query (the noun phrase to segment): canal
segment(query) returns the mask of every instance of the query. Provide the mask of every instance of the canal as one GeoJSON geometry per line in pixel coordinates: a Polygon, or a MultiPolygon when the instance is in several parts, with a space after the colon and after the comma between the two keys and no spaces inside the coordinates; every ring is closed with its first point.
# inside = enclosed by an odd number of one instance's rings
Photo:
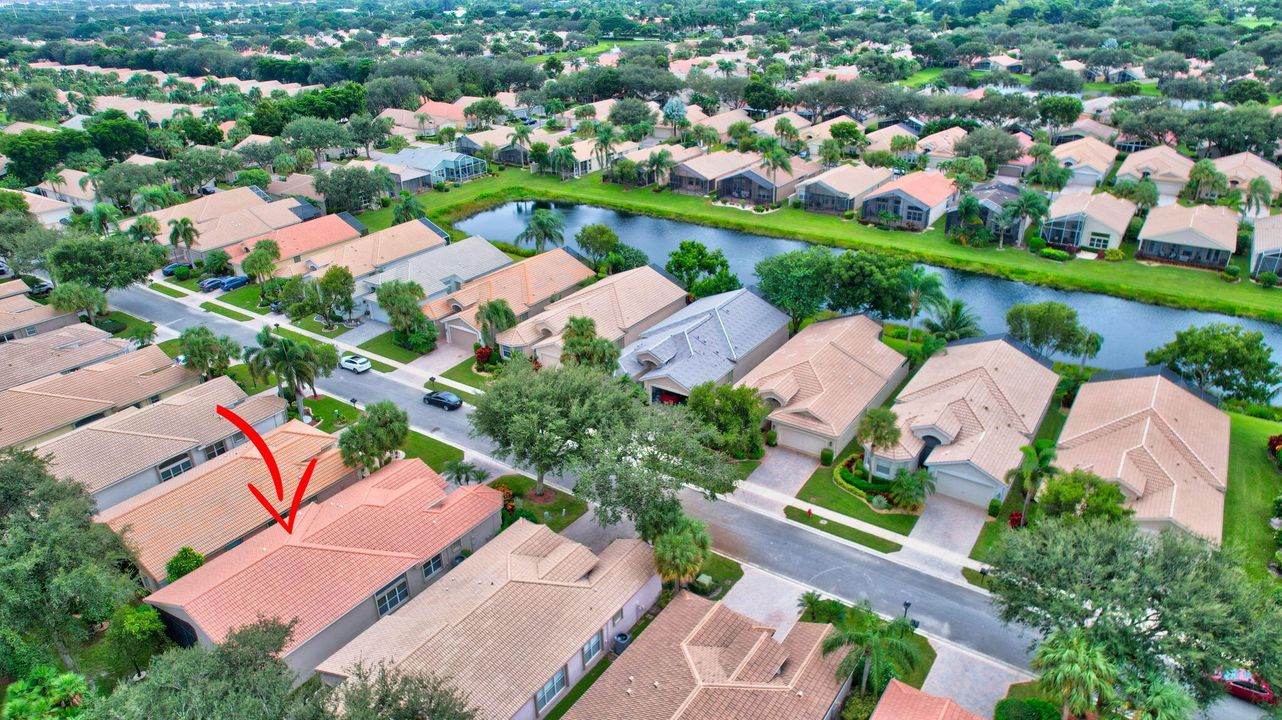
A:
{"type": "MultiPolygon", "coordinates": [[[[1102,352],[1091,364],[1108,369],[1128,368],[1144,365],[1144,352],[1172,340],[1177,330],[1218,321],[1237,323],[1249,329],[1262,331],[1276,355],[1282,358],[1282,326],[1268,322],[1146,304],[1101,294],[1063,291],[956,270],[926,266],[942,275],[949,297],[963,299],[978,316],[986,333],[1005,332],[1005,314],[1010,305],[1055,300],[1076,308],[1083,323],[1104,337],[1102,352]]],[[[497,241],[514,242],[535,208],[554,208],[565,221],[566,246],[578,249],[573,238],[583,226],[600,223],[613,228],[624,243],[645,251],[652,263],[661,266],[682,240],[697,240],[712,249],[723,249],[732,269],[745,285],[755,284],[754,267],[759,260],[783,252],[809,247],[808,243],[631,214],[585,205],[553,203],[511,202],[454,224],[458,230],[497,241]]]]}

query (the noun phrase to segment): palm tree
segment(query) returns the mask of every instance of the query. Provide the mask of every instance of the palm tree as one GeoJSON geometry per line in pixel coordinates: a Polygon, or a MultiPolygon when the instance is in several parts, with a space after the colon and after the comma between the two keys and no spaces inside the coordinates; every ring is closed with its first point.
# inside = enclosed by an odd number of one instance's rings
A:
{"type": "Polygon", "coordinates": [[[831,138],[827,138],[821,143],[818,154],[823,164],[830,167],[836,166],[841,162],[844,152],[840,142],[831,138]]]}
{"type": "Polygon", "coordinates": [[[1189,179],[1186,186],[1191,197],[1195,199],[1206,193],[1220,194],[1227,188],[1227,177],[1219,171],[1212,160],[1208,159],[1197,160],[1189,172],[1189,179]]]}
{"type": "Polygon", "coordinates": [[[774,133],[784,144],[794,143],[799,139],[799,131],[787,117],[781,117],[776,122],[774,128],[774,133]]]}
{"type": "Polygon", "coordinates": [[[1159,191],[1154,181],[1148,178],[1145,178],[1138,182],[1132,192],[1131,200],[1136,204],[1137,208],[1140,212],[1145,213],[1149,210],[1157,205],[1159,200],[1159,191]]]}
{"type": "Polygon", "coordinates": [[[566,179],[568,175],[573,173],[574,169],[577,164],[577,160],[572,149],[567,146],[560,146],[553,150],[549,154],[549,166],[553,171],[558,173],[562,181],[566,179]]]}
{"type": "Polygon", "coordinates": [[[102,173],[102,169],[92,168],[81,177],[78,182],[79,187],[83,190],[92,185],[95,199],[101,199],[97,182],[98,176],[102,173]]]}
{"type": "Polygon", "coordinates": [[[50,170],[44,174],[42,181],[47,184],[53,189],[57,191],[59,187],[65,185],[65,177],[60,170],[50,170]]]}
{"type": "Polygon", "coordinates": [[[548,243],[559,246],[564,244],[564,223],[560,215],[548,209],[536,209],[532,215],[527,226],[516,238],[518,243],[530,242],[538,252],[542,252],[548,243]]]}
{"type": "Polygon", "coordinates": [[[1067,631],[1055,631],[1037,648],[1032,667],[1042,672],[1037,685],[1045,691],[1060,697],[1063,720],[1085,716],[1106,701],[1112,695],[1118,671],[1099,645],[1092,643],[1080,627],[1067,631]]]}
{"type": "Polygon", "coordinates": [[[307,416],[304,400],[306,387],[313,386],[320,369],[316,354],[311,343],[290,338],[271,336],[269,328],[264,327],[258,337],[260,347],[247,350],[246,357],[252,373],[260,373],[260,377],[265,377],[269,373],[277,378],[278,388],[283,383],[295,396],[299,417],[307,416]],[[264,346],[264,334],[270,338],[264,346]]]}
{"type": "Polygon", "coordinates": [[[101,235],[106,234],[114,224],[120,220],[122,215],[120,210],[110,203],[97,202],[87,214],[89,226],[94,233],[101,235]]]}
{"type": "Polygon", "coordinates": [[[900,441],[901,434],[896,413],[892,409],[881,407],[875,407],[867,410],[857,426],[856,433],[862,444],[867,445],[869,457],[866,462],[868,468],[874,467],[871,456],[876,455],[878,450],[892,447],[900,441]]]}
{"type": "Polygon", "coordinates": [[[454,141],[455,141],[458,135],[458,130],[453,126],[446,126],[438,131],[437,136],[442,145],[446,146],[452,149],[454,141]]]}
{"type": "Polygon", "coordinates": [[[1249,182],[1245,200],[1243,218],[1247,214],[1259,214],[1267,208],[1273,199],[1274,191],[1267,178],[1259,176],[1249,182]]]}
{"type": "Polygon", "coordinates": [[[529,147],[532,131],[531,127],[523,124],[519,124],[514,127],[512,131],[508,136],[510,143],[518,147],[527,148],[529,147]]]}
{"type": "Polygon", "coordinates": [[[1012,486],[1015,480],[1020,480],[1025,495],[1022,509],[1023,517],[1027,518],[1029,504],[1036,495],[1043,480],[1060,472],[1054,465],[1056,457],[1056,449],[1053,441],[1039,440],[1033,444],[1020,447],[1022,459],[1019,466],[1007,472],[1008,483],[1012,486]]]}
{"type": "Polygon", "coordinates": [[[1131,720],[1185,720],[1191,717],[1196,707],[1195,701],[1183,687],[1159,677],[1132,680],[1126,689],[1131,720]]]}
{"type": "Polygon", "coordinates": [[[868,694],[870,679],[876,693],[895,676],[902,676],[923,659],[920,648],[909,640],[914,632],[907,618],[899,618],[886,622],[877,617],[866,600],[861,606],[849,609],[824,640],[822,646],[823,654],[827,655],[840,650],[848,650],[835,671],[839,681],[850,677],[860,670],[860,694],[868,694]]]}
{"type": "Polygon", "coordinates": [[[682,515],[672,527],[655,538],[653,550],[656,568],[664,582],[677,583],[683,587],[699,573],[710,551],[711,540],[704,523],[682,515]]]}
{"type": "Polygon", "coordinates": [[[135,219],[134,223],[129,227],[126,233],[131,239],[137,242],[143,242],[148,243],[155,242],[160,233],[161,229],[159,222],[155,217],[144,215],[135,219]]]}
{"type": "Polygon", "coordinates": [[[661,149],[651,153],[644,163],[644,167],[651,176],[656,184],[666,184],[668,175],[677,164],[672,155],[671,151],[665,149],[661,149]]]}
{"type": "MultiPolygon", "coordinates": [[[[1049,204],[1047,198],[1042,194],[1027,188],[1023,188],[1015,199],[1003,206],[1003,213],[1009,220],[1017,221],[1010,224],[1022,224],[1026,219],[1035,224],[1045,217],[1049,212],[1049,204]]],[[[999,237],[999,245],[1004,245],[1004,241],[999,237]]],[[[1016,242],[1020,241],[1017,237],[1016,242]]]]}
{"type": "Polygon", "coordinates": [[[743,143],[751,134],[751,125],[748,121],[743,120],[735,122],[728,126],[725,134],[738,145],[743,143]]]}
{"type": "Polygon", "coordinates": [[[170,188],[162,185],[145,185],[137,188],[136,195],[132,202],[137,212],[147,212],[168,207],[181,200],[182,196],[170,188]]]}
{"type": "Polygon", "coordinates": [[[152,120],[151,114],[145,109],[140,109],[135,114],[135,120],[146,127],[150,127],[152,120]]]}
{"type": "Polygon", "coordinates": [[[427,213],[422,204],[416,196],[405,190],[400,190],[400,202],[395,209],[393,213],[393,223],[398,225],[407,222],[425,217],[427,213]]]}
{"type": "Polygon", "coordinates": [[[496,335],[513,327],[517,324],[517,318],[506,299],[498,298],[477,306],[477,319],[481,331],[483,345],[497,351],[496,335]]]}
{"type": "Polygon", "coordinates": [[[982,332],[977,315],[971,311],[965,302],[959,299],[954,299],[946,303],[933,307],[933,317],[924,321],[925,328],[935,335],[948,342],[980,336],[982,332]]]}
{"type": "Polygon", "coordinates": [[[792,171],[791,157],[787,151],[780,147],[770,149],[763,154],[761,163],[763,167],[769,171],[771,176],[771,183],[777,186],[777,173],[781,170],[788,173],[792,171]]]}
{"type": "Polygon", "coordinates": [[[909,342],[913,342],[913,332],[917,315],[923,307],[932,308],[945,302],[946,298],[944,293],[942,277],[937,273],[927,273],[921,266],[914,266],[904,272],[901,278],[901,283],[909,301],[909,317],[908,338],[909,342]]]}
{"type": "Polygon", "coordinates": [[[603,123],[597,126],[594,145],[594,152],[598,157],[599,168],[606,169],[613,156],[613,152],[620,139],[618,132],[615,127],[607,123],[603,123]]]}
{"type": "Polygon", "coordinates": [[[688,133],[688,139],[694,142],[700,147],[706,148],[719,143],[721,139],[720,135],[714,128],[704,125],[694,125],[688,133]]]}
{"type": "Polygon", "coordinates": [[[970,244],[972,237],[971,233],[975,232],[984,227],[983,216],[982,212],[983,208],[978,198],[968,192],[961,196],[956,207],[957,223],[953,232],[962,244],[970,244]]]}
{"type": "Polygon", "coordinates": [[[107,296],[101,289],[74,281],[68,281],[59,284],[51,293],[49,297],[49,304],[56,310],[63,312],[85,312],[90,325],[96,324],[96,315],[107,311],[107,296]]]}
{"type": "Polygon", "coordinates": [[[489,474],[485,469],[461,459],[447,461],[443,467],[442,474],[445,478],[456,485],[481,484],[488,480],[489,474]]]}
{"type": "Polygon", "coordinates": [[[186,260],[190,262],[190,249],[200,234],[193,221],[186,217],[169,220],[170,231],[169,240],[175,251],[180,243],[186,248],[186,260]]]}
{"type": "Polygon", "coordinates": [[[1079,367],[1084,369],[1088,359],[1092,359],[1096,357],[1102,348],[1103,338],[1100,334],[1089,330],[1085,328],[1079,328],[1078,336],[1076,340],[1077,351],[1080,359],[1079,367]]]}
{"type": "Polygon", "coordinates": [[[911,471],[906,468],[899,468],[892,480],[889,490],[889,496],[897,507],[915,511],[923,505],[927,497],[936,490],[936,481],[934,475],[924,467],[911,471]]]}

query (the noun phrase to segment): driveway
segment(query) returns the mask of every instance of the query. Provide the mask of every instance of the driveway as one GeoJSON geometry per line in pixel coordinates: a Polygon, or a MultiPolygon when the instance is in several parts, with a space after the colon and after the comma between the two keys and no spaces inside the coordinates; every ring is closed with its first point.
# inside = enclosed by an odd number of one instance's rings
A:
{"type": "Polygon", "coordinates": [[[968,555],[976,540],[986,519],[986,509],[978,507],[950,497],[936,494],[927,499],[925,509],[910,534],[913,539],[929,543],[963,555],[968,555]]]}
{"type": "Polygon", "coordinates": [[[420,357],[410,363],[408,367],[429,375],[440,375],[473,355],[471,347],[441,341],[431,353],[420,357]]]}
{"type": "Polygon", "coordinates": [[[776,629],[774,637],[778,640],[782,640],[799,619],[800,612],[797,601],[807,589],[798,583],[748,565],[743,565],[744,575],[722,599],[727,607],[758,622],[776,629]]]}
{"type": "Polygon", "coordinates": [[[937,657],[922,687],[922,691],[935,695],[951,698],[964,708],[985,718],[992,717],[996,702],[1005,697],[1011,684],[1032,680],[1033,676],[950,643],[942,642],[933,642],[937,657]]]}
{"type": "Polygon", "coordinates": [[[750,476],[747,482],[764,487],[794,497],[818,466],[818,462],[816,458],[788,449],[776,447],[768,449],[760,465],[750,476]]]}

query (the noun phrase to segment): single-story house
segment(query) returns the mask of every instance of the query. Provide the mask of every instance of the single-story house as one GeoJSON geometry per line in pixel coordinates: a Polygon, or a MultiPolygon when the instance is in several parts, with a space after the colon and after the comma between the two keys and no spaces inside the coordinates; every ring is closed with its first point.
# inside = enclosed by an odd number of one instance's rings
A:
{"type": "Polygon", "coordinates": [[[904,229],[925,230],[946,213],[949,200],[956,194],[956,186],[952,180],[942,173],[931,171],[908,173],[876,189],[865,196],[861,209],[861,217],[864,222],[904,229]]]}
{"type": "Polygon", "coordinates": [[[534,129],[525,145],[516,143],[512,140],[514,128],[496,125],[484,130],[469,133],[458,138],[455,142],[455,146],[458,151],[475,156],[480,156],[488,145],[495,149],[494,161],[506,165],[524,167],[530,165],[530,149],[534,144],[542,142],[552,150],[558,147],[558,140],[569,135],[564,131],[551,133],[542,128],[534,129]]]}
{"type": "Polygon", "coordinates": [[[1250,266],[1252,277],[1266,271],[1282,277],[1282,215],[1258,218],[1254,223],[1250,266]]]}
{"type": "Polygon", "coordinates": [[[140,409],[130,407],[37,446],[36,453],[49,456],[50,471],[58,476],[82,483],[101,511],[149,488],[172,479],[195,466],[219,456],[247,441],[246,437],[215,411],[219,405],[231,409],[262,434],[287,422],[286,401],[274,395],[248,396],[230,377],[222,376],[180,392],[140,409]]]}
{"type": "Polygon", "coordinates": [[[746,153],[735,151],[717,151],[694,157],[678,164],[669,174],[668,181],[669,187],[674,191],[692,195],[707,195],[716,191],[720,181],[744,169],[757,165],[761,162],[761,156],[756,153],[746,153]]]}
{"type": "Polygon", "coordinates": [[[641,333],[638,339],[624,347],[619,359],[620,370],[641,383],[652,402],[674,403],[684,400],[695,386],[708,382],[735,383],[787,341],[789,316],[745,288],[699,299],[641,333]]]}
{"type": "MultiPolygon", "coordinates": [[[[1003,223],[1003,213],[1005,205],[1018,200],[1020,193],[1019,187],[997,181],[976,186],[968,193],[978,200],[980,207],[980,217],[982,224],[992,232],[994,240],[1002,245],[1016,245],[1020,244],[1030,223],[1030,218],[1022,218],[1011,224],[1003,223]]],[[[952,202],[945,218],[947,231],[953,231],[961,222],[956,202],[952,202]]]]}
{"type": "MultiPolygon", "coordinates": [[[[129,352],[133,348],[130,341],[111,337],[109,333],[88,324],[78,322],[62,328],[29,336],[24,332],[17,337],[0,342],[0,391],[52,375],[65,374],[77,369],[129,352]]],[[[12,287],[14,280],[0,287],[12,287]]]]}
{"type": "Polygon", "coordinates": [[[155,345],[119,355],[68,373],[46,377],[0,391],[0,447],[32,447],[98,419],[132,406],[143,407],[194,386],[199,382],[199,374],[175,363],[155,345]]]}
{"type": "Polygon", "coordinates": [[[790,170],[771,170],[761,163],[743,169],[724,177],[717,182],[717,196],[723,201],[753,205],[767,205],[785,200],[794,194],[798,183],[821,172],[823,168],[817,163],[794,156],[790,161],[790,170]]]}
{"type": "Polygon", "coordinates": [[[1003,500],[1008,489],[1006,477],[1009,470],[1021,464],[1021,447],[1031,443],[1052,401],[1059,378],[1050,362],[1008,336],[992,336],[954,342],[928,360],[900,392],[893,406],[900,430],[900,441],[891,447],[865,448],[868,470],[874,477],[890,479],[901,469],[913,471],[924,467],[936,478],[936,493],[984,507],[993,499],[1003,500]]]}
{"type": "Polygon", "coordinates": [[[72,210],[72,204],[58,199],[37,193],[23,191],[20,194],[28,207],[28,211],[43,227],[56,229],[66,225],[70,218],[72,210]]]}
{"type": "Polygon", "coordinates": [[[1227,266],[1237,246],[1238,217],[1231,209],[1221,206],[1194,205],[1190,207],[1177,204],[1151,208],[1139,235],[1139,246],[1135,257],[1215,269],[1222,269],[1227,266]]]}
{"type": "Polygon", "coordinates": [[[266,189],[269,194],[278,198],[293,196],[304,198],[317,207],[323,210],[325,206],[324,196],[315,189],[315,176],[309,174],[293,173],[283,178],[274,177],[266,189]]]}
{"type": "Polygon", "coordinates": [[[747,112],[741,109],[731,109],[706,118],[696,124],[712,128],[717,131],[723,141],[729,138],[728,129],[737,122],[745,122],[751,125],[755,122],[747,112]]]}
{"type": "Polygon", "coordinates": [[[807,326],[749,372],[738,384],[755,388],[772,409],[767,419],[777,433],[778,445],[816,456],[825,448],[837,453],[850,442],[865,411],[885,401],[908,374],[907,359],[881,341],[882,325],[863,314],[818,322],[807,326]]]}
{"type": "Polygon", "coordinates": [[[870,166],[842,164],[797,184],[797,194],[807,211],[837,214],[853,211],[861,207],[865,196],[890,182],[894,177],[890,168],[875,168],[870,166]]]}
{"type": "Polygon", "coordinates": [[[439,146],[408,148],[373,161],[365,161],[387,168],[398,182],[398,190],[417,192],[430,188],[440,182],[464,182],[483,175],[489,170],[485,160],[464,153],[447,150],[439,146]]]}
{"type": "Polygon", "coordinates": [[[360,238],[368,229],[346,211],[336,214],[323,216],[301,223],[274,230],[259,237],[251,238],[226,248],[233,266],[239,268],[245,257],[263,240],[273,240],[279,248],[280,263],[298,263],[335,246],[360,238]]]}
{"type": "Polygon", "coordinates": [[[221,644],[233,629],[253,623],[259,615],[294,619],[293,632],[280,654],[300,682],[311,676],[316,666],[363,632],[449,573],[464,554],[475,552],[500,531],[503,494],[484,484],[455,488],[451,493],[448,483],[419,458],[396,460],[327,500],[299,508],[294,534],[277,525],[265,528],[193,572],[151,594],[144,602],[160,610],[171,637],[183,646],[221,644]]]}
{"type": "Polygon", "coordinates": [[[1230,190],[1237,189],[1245,195],[1252,180],[1262,177],[1267,181],[1272,189],[1272,198],[1282,192],[1282,170],[1278,166],[1251,152],[1242,152],[1213,159],[1216,169],[1227,177],[1230,190]]]}
{"type": "Polygon", "coordinates": [[[919,140],[916,147],[917,154],[927,156],[927,167],[938,167],[940,163],[956,159],[955,145],[970,134],[965,128],[954,126],[924,137],[919,140]]]}
{"type": "Polygon", "coordinates": [[[667,145],[662,144],[631,150],[622,154],[615,163],[625,159],[638,165],[638,187],[644,187],[659,181],[654,172],[647,170],[645,164],[654,154],[665,151],[669,153],[673,162],[679,164],[705,154],[705,149],[698,146],[685,147],[681,145],[667,145]]]}
{"type": "Polygon", "coordinates": [[[832,625],[800,621],[788,628],[785,635],[724,605],[686,591],[680,591],[643,633],[565,714],[566,720],[776,720],[836,720],[853,678],[838,676],[842,653],[823,653],[823,643],[832,631],[832,625]]]}
{"type": "Polygon", "coordinates": [[[1135,182],[1145,179],[1150,179],[1157,185],[1160,195],[1175,196],[1187,185],[1194,162],[1169,146],[1159,145],[1154,147],[1132,153],[1124,159],[1118,169],[1116,180],[1135,182]]]}
{"type": "Polygon", "coordinates": [[[1050,206],[1047,217],[1043,221],[1040,234],[1051,246],[1100,252],[1119,247],[1137,210],[1134,202],[1106,193],[1092,193],[1088,189],[1060,194],[1050,206]]]}
{"type": "MultiPolygon", "coordinates": [[[[224,249],[238,242],[262,236],[272,231],[319,217],[322,213],[314,206],[291,197],[273,201],[265,192],[256,187],[250,186],[221,191],[181,204],[146,213],[157,220],[163,231],[168,232],[169,221],[187,217],[193,222],[199,234],[190,249],[181,246],[175,253],[182,258],[201,259],[211,250],[224,249]]],[[[137,218],[121,221],[121,229],[128,229],[137,218]]]]}
{"type": "Polygon", "coordinates": [[[584,139],[568,146],[574,157],[574,165],[570,168],[563,167],[558,170],[562,177],[570,177],[579,178],[596,171],[600,170],[622,154],[637,148],[638,144],[629,140],[618,145],[607,155],[600,154],[596,139],[584,139]]]}
{"type": "Polygon", "coordinates": [[[972,64],[972,69],[977,71],[984,72],[1000,69],[1004,69],[1012,73],[1017,74],[1023,72],[1023,65],[1022,61],[1005,54],[999,54],[979,59],[972,64]]]}
{"type": "Polygon", "coordinates": [[[276,271],[277,277],[290,277],[296,275],[306,275],[318,278],[331,266],[347,267],[357,284],[357,295],[361,293],[364,280],[391,264],[448,244],[448,234],[424,218],[403,223],[327,248],[304,257],[301,261],[280,267],[276,271]]]}
{"type": "Polygon", "coordinates": [[[28,287],[20,278],[0,283],[0,290],[4,295],[0,300],[0,344],[22,338],[30,337],[80,323],[78,312],[56,310],[52,305],[36,302],[27,295],[28,287]]]}
{"type": "Polygon", "coordinates": [[[54,200],[60,201],[87,211],[92,210],[98,201],[95,185],[89,179],[88,173],[65,167],[57,170],[62,179],[58,182],[52,183],[46,180],[37,185],[35,189],[38,193],[54,200]]]}
{"type": "Polygon", "coordinates": [[[349,677],[355,665],[383,664],[392,670],[446,676],[468,698],[482,720],[534,719],[543,716],[563,698],[577,682],[615,648],[615,635],[629,631],[658,598],[661,586],[650,547],[639,539],[616,539],[598,554],[543,526],[519,519],[440,580],[373,625],[317,667],[323,681],[336,684],[349,677]]]}
{"type": "Polygon", "coordinates": [[[430,135],[438,129],[435,125],[431,116],[418,114],[414,111],[397,108],[386,108],[377,115],[376,119],[390,119],[393,124],[391,133],[412,141],[419,135],[430,135]]]}
{"type": "Polygon", "coordinates": [[[687,292],[654,267],[644,266],[609,276],[548,305],[539,313],[498,334],[496,339],[501,353],[505,358],[518,351],[537,360],[545,366],[559,365],[563,342],[562,334],[571,317],[587,317],[595,322],[597,335],[621,347],[636,341],[643,332],[685,306],[687,292]]]}
{"type": "Polygon", "coordinates": [[[751,125],[751,132],[756,136],[777,137],[775,130],[777,124],[782,120],[787,120],[799,133],[812,125],[810,120],[793,111],[789,111],[774,116],[768,117],[751,125]]]}
{"type": "Polygon", "coordinates": [[[95,519],[120,534],[134,550],[143,584],[152,592],[166,584],[166,564],[183,546],[192,548],[209,559],[236,546],[252,534],[275,523],[246,487],[247,483],[258,488],[280,514],[288,511],[297,485],[310,461],[317,460],[302,502],[327,499],[352,483],[360,471],[344,464],[334,436],[297,420],[293,420],[265,434],[262,438],[279,466],[284,499],[277,501],[268,468],[255,445],[246,443],[100,512],[95,519]]]}
{"type": "Polygon", "coordinates": [[[503,298],[520,321],[542,311],[548,304],[574,291],[581,283],[595,275],[594,271],[564,248],[557,248],[505,266],[475,279],[463,282],[446,295],[427,302],[422,306],[424,314],[441,326],[443,341],[470,346],[481,339],[480,323],[475,319],[479,304],[503,298]]]}
{"type": "Polygon", "coordinates": [[[950,698],[931,695],[897,679],[891,679],[879,700],[869,720],[986,720],[986,716],[979,715],[967,710],[950,698]]]}
{"type": "Polygon", "coordinates": [[[358,280],[355,298],[357,306],[376,320],[386,323],[389,318],[377,302],[377,290],[381,285],[394,280],[417,282],[424,291],[424,305],[459,290],[467,283],[512,264],[512,260],[495,246],[479,236],[473,236],[460,241],[448,243],[443,239],[425,251],[387,264],[363,280],[358,280]]]}
{"type": "Polygon", "coordinates": [[[1081,74],[1086,81],[1093,81],[1097,78],[1091,72],[1084,62],[1074,59],[1064,59],[1059,62],[1060,67],[1081,74]]]}
{"type": "Polygon", "coordinates": [[[999,177],[1007,177],[1017,179],[1021,178],[1034,166],[1036,161],[1028,152],[1035,144],[1032,138],[1028,133],[1020,131],[1010,133],[1016,140],[1023,154],[998,166],[995,173],[999,177]]]}
{"type": "Polygon", "coordinates": [[[1069,185],[1096,186],[1103,182],[1108,175],[1118,155],[1118,150],[1105,142],[1092,137],[1084,137],[1056,146],[1052,151],[1052,155],[1060,165],[1072,171],[1072,176],[1069,180],[1069,185]]]}
{"type": "Polygon", "coordinates": [[[820,148],[825,140],[831,139],[831,131],[833,126],[842,123],[852,123],[859,125],[853,118],[847,115],[839,115],[828,120],[814,124],[800,131],[801,140],[805,145],[811,156],[818,156],[820,148]]]}
{"type": "Polygon", "coordinates": [[[866,154],[872,152],[892,152],[892,140],[897,137],[910,137],[916,140],[918,136],[912,129],[902,124],[893,124],[865,134],[868,144],[861,153],[866,154]]]}
{"type": "Polygon", "coordinates": [[[57,132],[57,128],[21,121],[15,121],[4,127],[2,131],[5,134],[16,135],[27,131],[50,132],[57,132]]]}
{"type": "Polygon", "coordinates": [[[1059,438],[1057,464],[1065,469],[1082,468],[1120,486],[1138,526],[1156,532],[1172,527],[1218,543],[1222,540],[1230,449],[1230,420],[1211,397],[1188,386],[1179,376],[1161,367],[1095,374],[1080,390],[1059,438]]]}
{"type": "Polygon", "coordinates": [[[1054,137],[1054,145],[1060,145],[1086,138],[1092,138],[1111,145],[1117,133],[1116,129],[1100,122],[1088,116],[1084,115],[1054,137]]]}

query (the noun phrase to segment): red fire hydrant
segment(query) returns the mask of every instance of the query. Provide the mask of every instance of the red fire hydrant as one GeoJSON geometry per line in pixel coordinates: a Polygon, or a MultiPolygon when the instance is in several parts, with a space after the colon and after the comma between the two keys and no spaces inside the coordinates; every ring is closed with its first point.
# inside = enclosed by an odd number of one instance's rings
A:
{"type": "Polygon", "coordinates": [[[807,515],[808,519],[813,517],[813,509],[808,507],[807,511],[807,515]]]}

